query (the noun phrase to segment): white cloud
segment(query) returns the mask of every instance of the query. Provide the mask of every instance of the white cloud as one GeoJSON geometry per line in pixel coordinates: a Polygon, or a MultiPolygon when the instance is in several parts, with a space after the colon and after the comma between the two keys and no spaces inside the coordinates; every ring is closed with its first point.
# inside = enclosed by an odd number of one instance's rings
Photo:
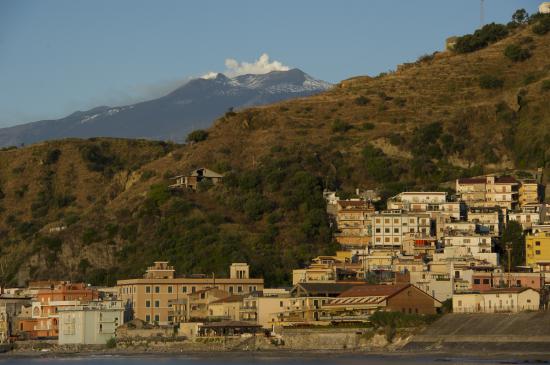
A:
{"type": "Polygon", "coordinates": [[[201,76],[202,79],[213,79],[217,77],[218,73],[216,72],[208,72],[208,73],[201,76]]]}
{"type": "MultiPolygon", "coordinates": [[[[251,63],[247,62],[239,62],[235,59],[229,58],[225,60],[226,69],[223,73],[229,77],[233,77],[246,74],[265,74],[274,71],[287,71],[291,68],[276,60],[271,61],[267,53],[263,53],[256,61],[251,63]]],[[[218,74],[214,72],[210,72],[200,77],[205,78],[212,78],[218,74]]]]}

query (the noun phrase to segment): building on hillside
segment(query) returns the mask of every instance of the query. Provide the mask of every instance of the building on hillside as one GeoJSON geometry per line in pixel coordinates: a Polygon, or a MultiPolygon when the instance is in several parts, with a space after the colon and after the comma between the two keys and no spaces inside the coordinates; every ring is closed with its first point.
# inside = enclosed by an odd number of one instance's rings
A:
{"type": "Polygon", "coordinates": [[[522,206],[520,211],[510,212],[508,214],[508,221],[516,221],[522,225],[523,230],[531,230],[534,225],[539,225],[542,221],[545,211],[546,206],[543,204],[527,204],[522,206]]]}
{"type": "Polygon", "coordinates": [[[550,271],[550,231],[541,230],[527,235],[526,234],[525,241],[526,265],[541,271],[550,271]]]}
{"type": "Polygon", "coordinates": [[[466,232],[473,234],[474,233],[480,233],[478,224],[470,221],[458,220],[450,220],[443,223],[443,236],[447,233],[455,231],[466,232]]]}
{"type": "Polygon", "coordinates": [[[536,179],[530,179],[528,180],[521,180],[521,184],[519,188],[519,202],[520,206],[531,204],[539,204],[541,201],[542,194],[544,187],[538,183],[536,179]]]}
{"type": "Polygon", "coordinates": [[[497,206],[511,210],[515,209],[519,203],[519,189],[520,183],[514,178],[506,176],[499,177],[491,176],[485,176],[476,178],[461,178],[456,180],[456,191],[461,200],[465,202],[468,206],[497,206]]]}
{"type": "Polygon", "coordinates": [[[27,329],[26,337],[33,338],[58,338],[59,312],[62,308],[75,306],[94,301],[98,299],[98,292],[94,289],[89,287],[83,283],[78,283],[62,282],[58,284],[53,284],[47,289],[39,289],[34,299],[31,304],[31,317],[19,321],[20,328],[27,329]]]}
{"type": "Polygon", "coordinates": [[[336,217],[337,229],[335,236],[336,240],[344,247],[356,247],[363,248],[367,246],[370,241],[372,233],[372,223],[371,218],[375,211],[375,209],[371,202],[365,200],[355,199],[350,200],[339,200],[337,203],[337,213],[336,217]]]}
{"type": "Polygon", "coordinates": [[[550,14],[550,2],[544,2],[539,5],[539,12],[542,14],[550,14]]]}
{"type": "Polygon", "coordinates": [[[424,237],[421,235],[416,234],[411,236],[404,238],[402,249],[402,252],[404,255],[411,256],[427,258],[431,258],[437,249],[437,245],[438,241],[436,237],[432,237],[428,236],[424,237]]]}
{"type": "Polygon", "coordinates": [[[454,201],[449,201],[446,192],[403,192],[389,199],[387,203],[387,209],[392,210],[401,209],[408,212],[427,212],[432,214],[437,213],[441,214],[448,218],[460,220],[464,213],[465,206],[462,202],[454,201]]]}
{"type": "Polygon", "coordinates": [[[89,302],[91,303],[59,308],[59,333],[58,342],[60,345],[75,344],[89,344],[100,345],[105,344],[109,339],[114,338],[117,327],[123,324],[124,314],[124,308],[121,301],[107,301],[103,302],[89,302]]]}
{"type": "Polygon", "coordinates": [[[501,234],[503,226],[505,222],[505,218],[502,211],[499,207],[468,207],[467,220],[468,221],[476,224],[478,232],[483,233],[489,234],[492,236],[497,237],[501,234]]]}
{"type": "Polygon", "coordinates": [[[444,236],[442,240],[445,249],[452,247],[461,247],[463,250],[456,250],[453,252],[460,254],[462,251],[462,255],[471,255],[476,256],[476,254],[485,253],[492,253],[493,245],[493,241],[491,235],[483,235],[474,233],[454,231],[450,231],[444,236]]]}
{"type": "Polygon", "coordinates": [[[258,324],[267,329],[272,328],[278,321],[277,319],[285,312],[289,311],[291,307],[290,304],[291,299],[289,290],[280,289],[275,290],[265,290],[261,292],[254,293],[244,298],[243,305],[241,308],[240,317],[240,321],[250,321],[258,324]]]}
{"type": "Polygon", "coordinates": [[[509,312],[514,313],[531,310],[539,310],[540,306],[540,294],[537,290],[529,288],[523,288],[512,288],[494,289],[481,292],[462,293],[453,295],[453,312],[458,313],[486,313],[509,312]]]}
{"type": "Polygon", "coordinates": [[[263,289],[264,282],[262,278],[249,278],[249,266],[244,263],[235,263],[230,266],[230,278],[208,277],[204,275],[192,275],[188,277],[175,278],[175,269],[166,262],[159,261],[149,268],[143,278],[120,280],[117,283],[119,299],[123,300],[130,315],[128,319],[136,318],[151,323],[157,323],[161,325],[166,325],[174,322],[174,315],[170,313],[174,309],[170,307],[170,301],[176,301],[186,299],[188,294],[207,289],[216,288],[225,293],[243,295],[263,289]]]}
{"type": "Polygon", "coordinates": [[[492,271],[486,272],[479,271],[472,274],[472,290],[477,291],[484,291],[498,288],[515,287],[524,287],[539,290],[543,288],[545,284],[545,278],[543,274],[539,272],[505,272],[501,270],[496,270],[492,271]]]}
{"type": "Polygon", "coordinates": [[[426,213],[408,213],[400,209],[396,210],[377,212],[373,217],[373,232],[372,247],[401,248],[405,237],[407,237],[411,234],[420,233],[427,236],[432,234],[432,228],[430,215],[426,213]]]}
{"type": "Polygon", "coordinates": [[[203,167],[204,168],[199,168],[192,171],[187,175],[179,175],[172,178],[176,182],[168,187],[174,189],[186,189],[197,190],[198,186],[202,183],[206,183],[214,185],[220,184],[223,180],[223,175],[216,172],[203,167]]]}
{"type": "Polygon", "coordinates": [[[342,293],[337,297],[330,300],[322,306],[321,320],[336,322],[345,322],[368,321],[369,316],[377,311],[390,311],[411,314],[435,314],[441,305],[439,301],[413,285],[409,284],[397,284],[393,285],[365,285],[353,287],[342,293]]]}

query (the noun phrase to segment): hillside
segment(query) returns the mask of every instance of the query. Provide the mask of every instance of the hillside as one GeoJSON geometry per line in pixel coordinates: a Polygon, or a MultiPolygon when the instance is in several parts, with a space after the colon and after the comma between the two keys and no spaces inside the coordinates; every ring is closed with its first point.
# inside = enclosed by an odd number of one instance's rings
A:
{"type": "Polygon", "coordinates": [[[289,272],[317,255],[335,250],[322,198],[323,187],[349,193],[356,188],[379,188],[385,196],[405,188],[434,188],[457,177],[496,171],[529,170],[544,166],[548,177],[550,127],[550,33],[535,35],[530,24],[510,29],[509,36],[475,52],[461,54],[447,52],[423,57],[388,74],[344,80],[334,89],[318,95],[227,114],[216,122],[205,141],[182,146],[139,141],[109,140],[52,142],[0,153],[0,238],[2,258],[0,277],[10,283],[36,278],[58,278],[85,279],[97,283],[112,283],[116,277],[137,276],[154,259],[169,259],[179,271],[224,274],[230,261],[250,261],[254,275],[263,275],[269,284],[289,283],[289,272]],[[196,193],[171,194],[166,188],[171,176],[202,165],[227,175],[223,187],[203,187],[196,193]],[[514,43],[529,49],[531,57],[515,63],[503,54],[506,48],[514,43]],[[68,227],[61,232],[50,231],[49,227],[63,225],[68,227]],[[48,159],[54,149],[60,150],[58,159],[48,159]]]}

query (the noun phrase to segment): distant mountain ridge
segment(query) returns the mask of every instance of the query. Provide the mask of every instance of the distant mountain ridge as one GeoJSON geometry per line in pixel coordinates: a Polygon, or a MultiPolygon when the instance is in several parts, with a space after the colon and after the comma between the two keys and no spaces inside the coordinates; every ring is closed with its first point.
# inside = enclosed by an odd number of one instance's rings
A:
{"type": "Polygon", "coordinates": [[[30,144],[47,140],[75,137],[83,138],[100,137],[142,138],[164,140],[182,141],[189,132],[195,129],[208,127],[230,107],[238,108],[262,105],[293,98],[312,95],[327,90],[332,86],[328,83],[314,78],[298,69],[292,69],[287,71],[275,71],[265,74],[247,74],[230,78],[219,72],[215,77],[193,79],[163,97],[130,105],[116,107],[102,106],[85,111],[78,111],[64,118],[53,120],[44,120],[0,129],[0,147],[13,145],[30,144]]]}

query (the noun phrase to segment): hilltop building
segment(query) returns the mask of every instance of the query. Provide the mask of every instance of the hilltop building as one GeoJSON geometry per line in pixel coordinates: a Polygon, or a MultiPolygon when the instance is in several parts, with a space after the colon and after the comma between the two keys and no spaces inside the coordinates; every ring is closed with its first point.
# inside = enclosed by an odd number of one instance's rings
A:
{"type": "Polygon", "coordinates": [[[540,4],[539,8],[539,12],[543,14],[550,14],[550,2],[544,2],[540,4]]]}
{"type": "Polygon", "coordinates": [[[223,179],[223,175],[216,172],[203,167],[192,171],[187,175],[179,175],[172,178],[176,182],[168,187],[174,189],[187,189],[196,190],[201,182],[208,182],[214,185],[221,183],[223,179]]]}

